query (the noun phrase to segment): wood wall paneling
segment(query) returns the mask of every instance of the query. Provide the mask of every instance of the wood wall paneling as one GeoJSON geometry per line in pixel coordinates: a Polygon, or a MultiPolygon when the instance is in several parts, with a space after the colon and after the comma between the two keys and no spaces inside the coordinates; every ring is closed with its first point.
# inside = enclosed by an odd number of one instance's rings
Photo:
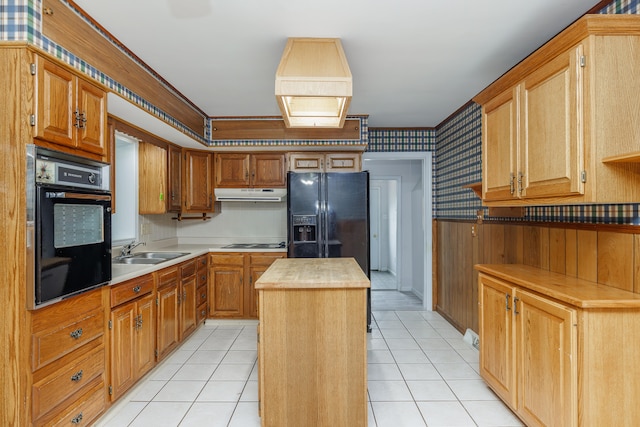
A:
{"type": "Polygon", "coordinates": [[[595,225],[591,226],[557,224],[548,226],[534,223],[477,223],[470,221],[448,220],[434,220],[434,235],[437,242],[434,271],[436,291],[435,308],[459,330],[463,332],[468,328],[478,332],[478,315],[477,272],[472,268],[476,264],[524,264],[622,289],[640,293],[640,230],[628,226],[618,227],[595,225]]]}
{"type": "Polygon", "coordinates": [[[634,290],[633,275],[634,271],[633,264],[634,259],[633,255],[634,239],[634,235],[608,232],[598,232],[597,245],[597,282],[617,288],[630,291],[634,290]]]}

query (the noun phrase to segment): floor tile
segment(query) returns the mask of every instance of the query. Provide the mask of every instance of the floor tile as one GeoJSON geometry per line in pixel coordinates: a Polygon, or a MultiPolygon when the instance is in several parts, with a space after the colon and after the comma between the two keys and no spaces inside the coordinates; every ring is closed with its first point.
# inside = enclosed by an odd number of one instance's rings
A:
{"type": "Polygon", "coordinates": [[[133,421],[130,425],[130,427],[149,427],[172,426],[178,426],[180,422],[187,412],[191,405],[191,402],[150,402],[133,421]]]}
{"type": "Polygon", "coordinates": [[[407,381],[407,384],[415,401],[429,401],[448,400],[452,401],[457,399],[451,390],[445,381],[441,380],[432,380],[428,381],[407,381]]]}
{"type": "Polygon", "coordinates": [[[225,427],[227,426],[236,407],[236,403],[208,402],[195,402],[188,411],[181,423],[178,425],[181,427],[199,427],[203,426],[212,427],[225,427]]]}
{"type": "Polygon", "coordinates": [[[228,427],[260,427],[261,423],[260,417],[258,415],[258,402],[239,402],[235,410],[228,427]]]}
{"type": "Polygon", "coordinates": [[[385,339],[402,338],[412,338],[412,337],[408,330],[404,328],[380,328],[381,334],[385,339]]]}
{"type": "Polygon", "coordinates": [[[374,380],[402,380],[403,377],[398,366],[394,362],[389,364],[369,364],[367,370],[367,377],[369,381],[374,380]]]}
{"type": "Polygon", "coordinates": [[[472,379],[480,379],[479,375],[471,366],[466,363],[435,363],[434,365],[435,367],[445,380],[472,379]]]}
{"type": "Polygon", "coordinates": [[[408,426],[415,427],[426,426],[425,422],[415,402],[372,402],[372,407],[377,427],[393,427],[408,426]]]}
{"type": "Polygon", "coordinates": [[[418,344],[414,339],[402,338],[393,338],[389,339],[385,339],[389,349],[394,350],[419,350],[420,348],[418,344]]]}
{"type": "Polygon", "coordinates": [[[165,385],[156,395],[153,399],[154,402],[193,402],[206,384],[206,381],[183,381],[171,380],[165,384],[165,385]]]}
{"type": "Polygon", "coordinates": [[[139,401],[150,402],[159,392],[167,383],[167,381],[153,381],[149,380],[142,383],[133,390],[132,389],[132,394],[129,398],[129,400],[134,401],[139,401]]]}
{"type": "Polygon", "coordinates": [[[432,364],[428,363],[416,363],[402,364],[398,364],[398,366],[404,379],[408,381],[411,380],[441,380],[442,377],[432,364]]]}
{"type": "Polygon", "coordinates": [[[420,347],[424,350],[449,350],[453,348],[445,339],[439,337],[437,338],[420,338],[416,337],[416,341],[420,347]]]}
{"type": "Polygon", "coordinates": [[[241,402],[259,402],[258,389],[258,384],[257,380],[255,381],[247,381],[247,382],[242,392],[240,399],[241,402]]]}
{"type": "Polygon", "coordinates": [[[500,401],[465,401],[461,403],[479,427],[492,427],[496,426],[507,427],[523,426],[524,424],[507,408],[505,404],[500,401]]]}
{"type": "Polygon", "coordinates": [[[394,363],[394,359],[390,350],[372,350],[367,352],[367,359],[368,363],[394,363]]]}
{"type": "Polygon", "coordinates": [[[221,363],[222,364],[245,364],[249,363],[253,364],[257,358],[257,351],[255,346],[253,350],[231,351],[227,352],[221,363]]]}
{"type": "Polygon", "coordinates": [[[460,402],[454,401],[447,401],[443,402],[417,402],[418,407],[429,427],[473,427],[477,426],[460,402]]]}
{"type": "Polygon", "coordinates": [[[377,350],[381,349],[385,350],[389,348],[385,339],[368,339],[367,342],[367,349],[370,350],[377,350]]]}
{"type": "Polygon", "coordinates": [[[498,400],[498,398],[492,390],[487,386],[485,382],[480,379],[476,380],[449,380],[447,383],[459,401],[472,400],[478,401],[487,400],[498,400]]]}
{"type": "Polygon", "coordinates": [[[241,381],[246,381],[250,374],[253,368],[254,364],[220,364],[215,371],[211,377],[211,380],[215,380],[228,381],[232,380],[241,381]]]}
{"type": "Polygon", "coordinates": [[[394,360],[398,363],[430,363],[430,361],[422,350],[405,350],[402,349],[398,350],[391,350],[394,360]]]}
{"type": "Polygon", "coordinates": [[[128,426],[136,416],[138,416],[147,404],[147,402],[128,402],[117,409],[119,410],[110,414],[97,422],[94,427],[117,427],[128,426]]]}
{"type": "Polygon", "coordinates": [[[215,371],[218,365],[216,364],[209,365],[199,364],[185,364],[179,369],[173,377],[172,380],[198,380],[207,381],[215,371]]]}
{"type": "Polygon", "coordinates": [[[199,402],[203,402],[207,401],[212,402],[237,402],[242,394],[246,381],[208,381],[195,401],[199,402]]]}
{"type": "Polygon", "coordinates": [[[197,349],[193,354],[185,363],[188,364],[217,364],[221,362],[227,352],[226,350],[207,350],[197,349]]]}
{"type": "Polygon", "coordinates": [[[447,350],[442,350],[426,349],[424,351],[427,356],[432,363],[465,363],[464,359],[453,349],[447,350]]]}
{"type": "Polygon", "coordinates": [[[404,381],[368,381],[368,387],[370,399],[372,402],[379,401],[413,401],[411,394],[407,385],[404,381]]]}

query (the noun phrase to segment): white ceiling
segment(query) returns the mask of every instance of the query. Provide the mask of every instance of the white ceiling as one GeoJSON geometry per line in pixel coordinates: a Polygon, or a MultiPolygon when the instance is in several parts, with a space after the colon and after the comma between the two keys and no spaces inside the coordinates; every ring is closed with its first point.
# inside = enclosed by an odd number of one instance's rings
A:
{"type": "Polygon", "coordinates": [[[369,114],[369,127],[435,127],[502,74],[595,5],[597,0],[331,0],[314,1],[303,0],[74,0],[80,7],[209,116],[265,116],[280,115],[274,95],[275,72],[288,37],[341,37],[353,77],[353,97],[349,114],[369,114]]]}

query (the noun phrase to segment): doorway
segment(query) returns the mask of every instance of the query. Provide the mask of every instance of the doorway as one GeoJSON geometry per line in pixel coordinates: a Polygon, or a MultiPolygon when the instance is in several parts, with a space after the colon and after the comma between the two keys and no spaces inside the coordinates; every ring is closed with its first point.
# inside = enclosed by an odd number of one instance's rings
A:
{"type": "MultiPolygon", "coordinates": [[[[408,296],[407,309],[416,309],[416,300],[421,309],[432,310],[431,258],[432,178],[432,152],[386,152],[384,153],[363,153],[364,169],[370,171],[371,214],[372,282],[377,282],[371,287],[374,292],[379,284],[375,278],[377,274],[391,275],[396,279],[379,291],[383,292],[395,291],[401,297],[408,296]]],[[[381,299],[374,296],[372,309],[377,310],[376,301],[381,299]]],[[[385,294],[385,299],[395,299],[391,294],[385,294]]]]}

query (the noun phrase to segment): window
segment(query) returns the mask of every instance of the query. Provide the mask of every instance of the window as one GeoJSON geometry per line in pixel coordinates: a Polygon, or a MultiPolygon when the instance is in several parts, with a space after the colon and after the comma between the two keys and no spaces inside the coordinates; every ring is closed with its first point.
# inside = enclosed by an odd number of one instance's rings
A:
{"type": "Polygon", "coordinates": [[[115,192],[117,199],[117,206],[116,213],[112,215],[112,241],[113,246],[119,246],[130,242],[137,239],[138,205],[138,140],[120,133],[116,132],[115,165],[115,182],[115,192]]]}

